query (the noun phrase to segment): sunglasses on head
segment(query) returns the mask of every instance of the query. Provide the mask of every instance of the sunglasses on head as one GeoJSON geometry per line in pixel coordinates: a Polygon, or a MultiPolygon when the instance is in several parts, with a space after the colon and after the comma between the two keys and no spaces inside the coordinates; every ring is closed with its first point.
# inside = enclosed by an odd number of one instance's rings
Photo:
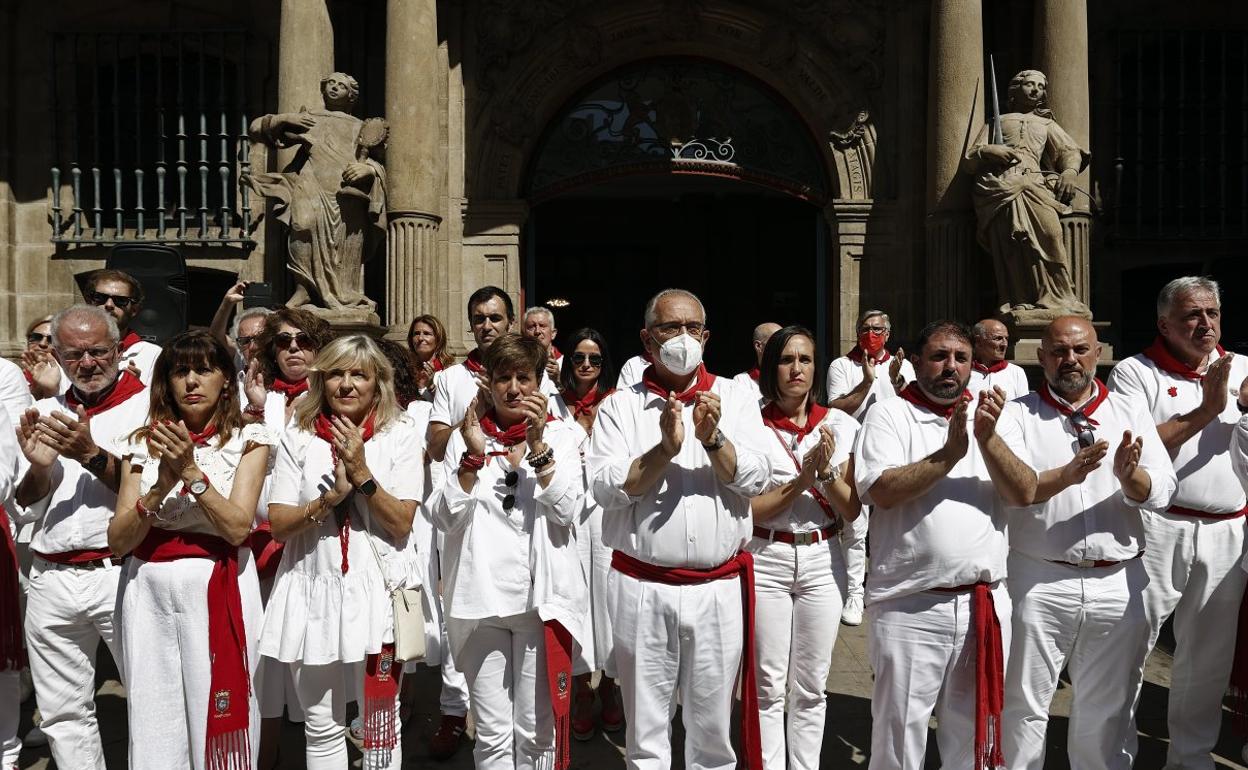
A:
{"type": "Polygon", "coordinates": [[[125,309],[138,302],[135,298],[128,296],[107,294],[96,291],[88,292],[86,297],[87,301],[93,305],[100,306],[104,306],[111,300],[115,307],[121,309],[125,309]]]}
{"type": "MultiPolygon", "coordinates": [[[[292,341],[296,342],[299,348],[304,350],[313,349],[315,346],[314,342],[310,335],[304,332],[300,332],[293,334],[283,332],[274,335],[274,340],[279,348],[288,348],[292,341]]],[[[243,338],[239,338],[240,344],[246,344],[242,342],[243,338]]]]}
{"type": "Polygon", "coordinates": [[[580,365],[588,361],[589,365],[595,368],[601,368],[603,361],[603,356],[599,354],[588,354],[581,352],[575,352],[570,354],[572,362],[576,365],[580,365]]]}
{"type": "Polygon", "coordinates": [[[503,480],[504,484],[512,490],[503,498],[502,504],[503,510],[509,512],[515,507],[516,501],[515,493],[514,489],[518,482],[519,475],[516,470],[511,470],[505,476],[503,480]]]}
{"type": "Polygon", "coordinates": [[[1081,412],[1074,412],[1069,417],[1070,422],[1075,429],[1078,443],[1081,447],[1086,448],[1091,446],[1096,443],[1096,438],[1086,415],[1081,412]]]}
{"type": "Polygon", "coordinates": [[[36,332],[32,332],[27,335],[28,343],[36,344],[51,343],[52,339],[50,334],[41,334],[36,332]]]}

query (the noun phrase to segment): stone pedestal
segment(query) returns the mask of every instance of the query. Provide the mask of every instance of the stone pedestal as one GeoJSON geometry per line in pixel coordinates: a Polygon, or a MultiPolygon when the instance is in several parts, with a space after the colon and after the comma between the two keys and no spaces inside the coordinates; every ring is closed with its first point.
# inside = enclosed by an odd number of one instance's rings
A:
{"type": "Polygon", "coordinates": [[[377,314],[363,309],[328,309],[305,304],[302,308],[325,320],[337,334],[358,333],[364,333],[377,338],[383,336],[386,330],[377,314]]]}
{"type": "MultiPolygon", "coordinates": [[[[1037,353],[1045,329],[1051,320],[1031,320],[1020,322],[1003,319],[1010,331],[1013,348],[1012,362],[1028,369],[1038,367],[1037,353]]],[[[1104,338],[1109,326],[1109,322],[1094,322],[1093,325],[1101,341],[1102,351],[1098,365],[1109,365],[1115,361],[1113,348],[1104,338]]],[[[1058,317],[1061,313],[1052,313],[1053,317],[1058,317]]]]}

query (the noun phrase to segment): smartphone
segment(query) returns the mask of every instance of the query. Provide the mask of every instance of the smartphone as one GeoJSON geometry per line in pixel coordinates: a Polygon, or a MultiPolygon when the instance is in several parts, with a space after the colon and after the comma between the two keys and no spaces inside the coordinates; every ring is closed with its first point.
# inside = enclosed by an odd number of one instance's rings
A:
{"type": "Polygon", "coordinates": [[[242,305],[245,310],[256,307],[272,308],[273,303],[273,289],[272,284],[265,282],[251,282],[244,288],[242,305]]]}

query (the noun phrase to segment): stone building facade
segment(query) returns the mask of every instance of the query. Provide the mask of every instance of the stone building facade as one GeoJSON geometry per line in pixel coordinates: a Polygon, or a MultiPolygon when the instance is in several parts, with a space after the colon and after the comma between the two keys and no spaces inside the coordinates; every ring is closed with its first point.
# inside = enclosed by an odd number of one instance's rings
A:
{"type": "MultiPolygon", "coordinates": [[[[816,328],[825,353],[849,348],[860,308],[887,308],[903,344],[929,317],[982,317],[995,305],[991,263],[977,245],[963,153],[990,110],[988,53],[1000,84],[1025,67],[1048,73],[1051,105],[1066,131],[1093,154],[1072,213],[1062,219],[1077,290],[1118,349],[1135,350],[1151,336],[1151,296],[1165,279],[1191,271],[1237,281],[1248,240],[1248,19],[1234,4],[1061,0],[261,0],[117,2],[11,0],[3,5],[0,120],[0,353],[14,354],[27,322],[75,299],[75,277],[102,264],[117,243],[167,243],[187,260],[191,323],[205,324],[233,276],[272,282],[280,299],[289,291],[281,235],[261,202],[239,193],[238,176],[250,170],[276,170],[284,160],[245,140],[250,117],[319,106],[318,80],[335,69],[353,74],[363,87],[357,115],[387,118],[388,239],[365,268],[365,282],[386,325],[399,334],[420,311],[442,317],[461,351],[470,341],[463,307],[468,293],[485,282],[500,285],[525,304],[554,303],[564,332],[585,323],[601,326],[623,356],[633,353],[643,297],[667,284],[687,285],[706,296],[716,337],[711,359],[725,372],[748,362],[748,330],[759,321],[801,322],[816,328]]],[[[1241,323],[1226,330],[1232,346],[1248,339],[1241,323]]]]}

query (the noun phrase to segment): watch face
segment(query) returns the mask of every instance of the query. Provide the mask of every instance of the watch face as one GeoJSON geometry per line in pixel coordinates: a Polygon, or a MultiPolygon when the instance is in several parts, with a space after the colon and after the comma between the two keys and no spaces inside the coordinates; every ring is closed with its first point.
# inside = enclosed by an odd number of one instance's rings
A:
{"type": "Polygon", "coordinates": [[[192,493],[196,495],[200,495],[206,492],[208,488],[207,480],[201,479],[191,483],[189,488],[192,493]]]}

